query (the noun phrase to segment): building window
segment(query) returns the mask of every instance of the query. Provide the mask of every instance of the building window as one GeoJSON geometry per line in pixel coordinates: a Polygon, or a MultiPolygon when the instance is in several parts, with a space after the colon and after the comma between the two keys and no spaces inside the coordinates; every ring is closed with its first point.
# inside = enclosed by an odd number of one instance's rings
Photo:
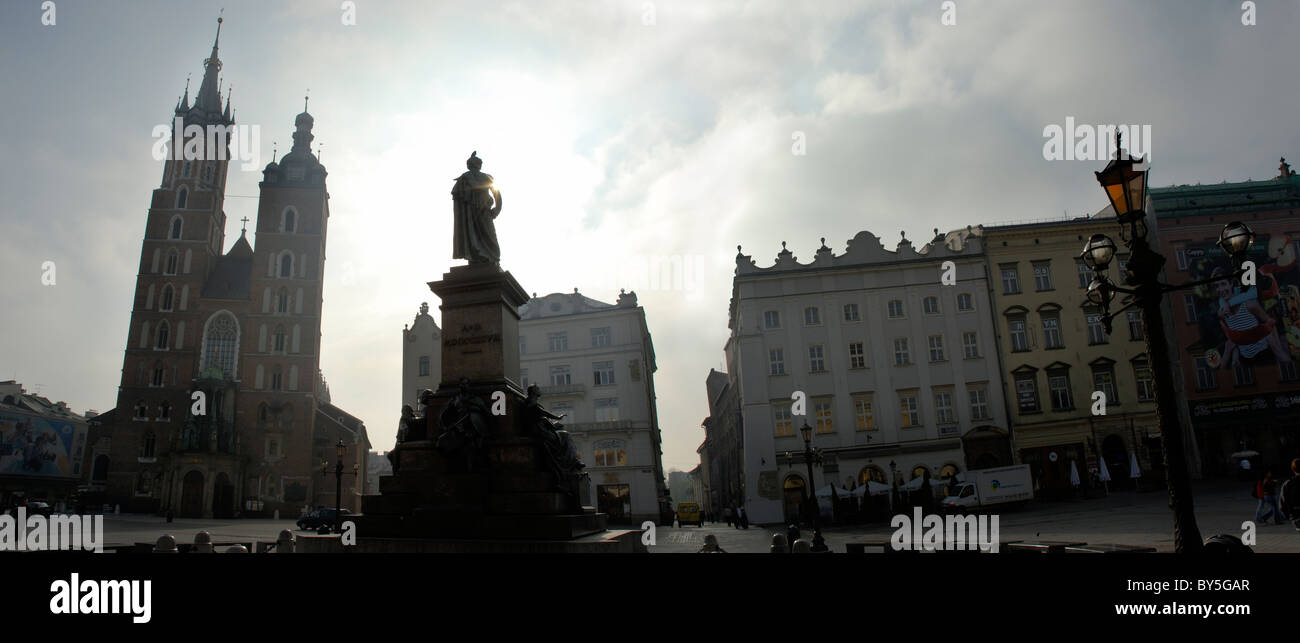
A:
{"type": "Polygon", "coordinates": [[[908,347],[908,340],[905,338],[899,338],[894,340],[894,353],[896,366],[903,366],[910,363],[910,357],[908,347]]]}
{"type": "Polygon", "coordinates": [[[888,317],[894,319],[903,318],[905,314],[902,300],[894,299],[888,301],[887,307],[888,311],[888,317]]]}
{"type": "Polygon", "coordinates": [[[1042,320],[1045,348],[1050,349],[1058,349],[1064,347],[1060,330],[1060,325],[1059,312],[1043,313],[1042,320]]]}
{"type": "Polygon", "coordinates": [[[1027,332],[1027,323],[1024,316],[1018,316],[1009,318],[1009,326],[1012,351],[1014,352],[1029,351],[1029,344],[1027,332]]]}
{"type": "Polygon", "coordinates": [[[553,366],[549,368],[550,382],[551,386],[567,386],[571,384],[571,376],[570,367],[566,365],[560,366],[553,366]]]}
{"type": "Polygon", "coordinates": [[[764,312],[764,327],[768,329],[776,329],[781,327],[780,320],[780,315],[779,311],[772,310],[764,312]]]}
{"type": "Polygon", "coordinates": [[[1047,291],[1053,289],[1052,284],[1050,270],[1050,264],[1047,262],[1037,262],[1032,265],[1035,283],[1035,287],[1037,291],[1047,291]]]}
{"type": "Polygon", "coordinates": [[[990,419],[987,395],[987,389],[982,388],[973,388],[968,391],[968,396],[973,420],[986,420],[990,419]]]}
{"type": "Polygon", "coordinates": [[[548,343],[548,350],[551,352],[556,352],[567,351],[568,347],[567,332],[547,333],[548,343]]]}
{"type": "Polygon", "coordinates": [[[176,250],[170,250],[167,256],[164,272],[167,275],[173,275],[177,274],[178,266],[179,256],[176,250]]]}
{"type": "Polygon", "coordinates": [[[1214,367],[1210,365],[1208,358],[1204,356],[1195,358],[1197,385],[1197,390],[1211,390],[1217,388],[1217,381],[1214,367]]]}
{"type": "Polygon", "coordinates": [[[142,440],[141,457],[148,458],[153,458],[156,454],[156,439],[155,434],[151,431],[145,433],[142,440]]]}
{"type": "MultiPolygon", "coordinates": [[[[277,326],[274,337],[274,352],[282,354],[286,351],[286,334],[283,326],[277,326]]],[[[422,365],[427,365],[427,357],[423,357],[422,365]]]]}
{"type": "Polygon", "coordinates": [[[169,346],[169,326],[165,320],[158,326],[155,348],[157,350],[167,350],[169,346]]]}
{"type": "Polygon", "coordinates": [[[431,373],[431,369],[430,356],[419,356],[418,371],[418,376],[423,377],[428,377],[431,373]]]}
{"type": "Polygon", "coordinates": [[[1149,364],[1148,360],[1143,359],[1132,362],[1137,390],[1137,397],[1140,402],[1150,402],[1155,400],[1155,396],[1153,376],[1149,364]]]}
{"type": "Polygon", "coordinates": [[[620,440],[603,440],[595,443],[593,446],[595,453],[595,460],[596,466],[624,466],[627,464],[626,445],[624,441],[620,440]]]}
{"type": "Polygon", "coordinates": [[[1094,277],[1094,271],[1081,261],[1076,264],[1079,287],[1082,289],[1087,289],[1094,277]]]}
{"type": "Polygon", "coordinates": [[[172,219],[169,237],[169,239],[176,240],[180,240],[182,237],[182,230],[183,222],[180,216],[177,216],[172,219]]]}
{"type": "Polygon", "coordinates": [[[1193,324],[1198,322],[1197,304],[1195,295],[1191,294],[1184,294],[1184,307],[1188,325],[1189,324],[1193,324]]]}
{"type": "Polygon", "coordinates": [[[856,322],[860,321],[860,316],[858,304],[854,303],[844,304],[843,310],[844,314],[844,321],[849,322],[856,322]]]}
{"type": "Polygon", "coordinates": [[[142,400],[135,406],[133,418],[135,420],[148,420],[148,408],[146,403],[142,400]]]}
{"type": "Polygon", "coordinates": [[[287,209],[283,215],[282,231],[286,233],[291,233],[295,232],[296,224],[296,212],[291,209],[287,209]]]}
{"type": "Polygon", "coordinates": [[[937,297],[931,296],[923,298],[923,311],[925,314],[934,315],[940,313],[939,301],[937,297]]]}
{"type": "Polygon", "coordinates": [[[810,345],[808,350],[809,354],[809,371],[814,373],[826,371],[825,364],[823,346],[819,344],[816,345],[810,345]]]}
{"type": "Polygon", "coordinates": [[[281,288],[277,294],[276,303],[276,310],[278,314],[288,314],[288,294],[287,289],[281,288]]]}
{"type": "Polygon", "coordinates": [[[619,407],[617,398],[611,398],[599,399],[595,399],[595,422],[614,422],[618,421],[619,417],[618,411],[619,407]]]}
{"type": "Polygon", "coordinates": [[[1017,294],[1020,292],[1018,278],[1018,272],[1014,263],[1001,266],[1001,277],[1004,294],[1017,294]]]}
{"type": "Polygon", "coordinates": [[[866,368],[864,345],[862,342],[854,342],[849,344],[850,368],[866,368]]]}
{"type": "Polygon", "coordinates": [[[274,391],[278,391],[282,390],[283,383],[282,372],[279,366],[276,366],[271,373],[270,384],[270,390],[274,391]]]}
{"type": "Polygon", "coordinates": [[[174,288],[169,284],[164,286],[160,300],[160,310],[166,312],[172,311],[173,307],[174,293],[174,288]]]}
{"type": "Polygon", "coordinates": [[[921,425],[921,421],[917,397],[915,392],[899,392],[901,423],[902,428],[916,427],[921,425]]]}
{"type": "Polygon", "coordinates": [[[951,424],[955,423],[955,415],[953,407],[952,394],[950,391],[939,391],[934,394],[936,413],[936,423],[942,425],[951,424]]]}
{"type": "Polygon", "coordinates": [[[1049,394],[1053,411],[1065,411],[1073,408],[1068,372],[1062,369],[1048,371],[1049,394]]]}
{"type": "Polygon", "coordinates": [[[1176,264],[1179,271],[1184,271],[1188,269],[1188,262],[1185,248],[1178,248],[1176,251],[1176,264]]]}
{"type": "Polygon", "coordinates": [[[164,401],[159,404],[158,411],[158,421],[170,421],[170,404],[164,401]]]}
{"type": "Polygon", "coordinates": [[[593,348],[606,347],[612,345],[612,332],[610,327],[603,327],[601,328],[595,328],[591,329],[591,344],[593,348]]]}
{"type": "Polygon", "coordinates": [[[769,353],[770,375],[785,375],[783,353],[782,348],[769,349],[769,353]]]}
{"type": "Polygon", "coordinates": [[[1127,317],[1128,327],[1130,334],[1131,341],[1140,341],[1144,340],[1144,335],[1141,315],[1141,311],[1127,311],[1127,317]]]}
{"type": "Polygon", "coordinates": [[[182,170],[182,174],[183,178],[187,178],[191,177],[192,173],[192,162],[187,160],[183,163],[182,170]]]}
{"type": "Polygon", "coordinates": [[[1107,344],[1107,338],[1102,320],[1101,312],[1091,311],[1086,313],[1086,318],[1089,340],[1089,345],[1107,344]]]}
{"type": "Polygon", "coordinates": [[[1110,405],[1118,405],[1120,402],[1117,395],[1113,365],[1109,364],[1099,364],[1093,366],[1094,391],[1099,391],[1103,393],[1105,404],[1110,405]]]}
{"type": "Polygon", "coordinates": [[[974,311],[973,301],[973,297],[968,293],[962,293],[957,295],[957,307],[960,312],[974,311]]]}
{"type": "Polygon", "coordinates": [[[154,387],[161,387],[164,383],[164,367],[160,364],[156,364],[153,370],[151,385],[154,387]]]}
{"type": "Polygon", "coordinates": [[[976,331],[968,331],[963,333],[963,345],[964,357],[967,359],[974,359],[979,357],[978,339],[976,331]]]}
{"type": "Polygon", "coordinates": [[[614,373],[614,361],[593,362],[593,380],[594,386],[606,386],[615,384],[614,373]]]}
{"type": "Polygon", "coordinates": [[[1018,408],[1020,413],[1035,413],[1040,409],[1036,385],[1036,373],[1020,373],[1015,375],[1015,383],[1016,387],[1018,408]]]}
{"type": "Polygon", "coordinates": [[[832,408],[831,399],[814,400],[815,429],[817,434],[833,433],[832,408]]]}
{"type": "Polygon", "coordinates": [[[181,187],[177,194],[176,205],[176,209],[185,209],[187,206],[188,191],[183,187],[181,187]]]}
{"type": "Polygon", "coordinates": [[[804,310],[804,324],[807,326],[817,326],[821,324],[819,307],[806,307],[804,310]]]}
{"type": "Polygon", "coordinates": [[[856,425],[856,429],[860,431],[875,430],[874,419],[871,394],[855,394],[853,397],[856,425]]]}
{"type": "Polygon", "coordinates": [[[520,374],[520,379],[522,387],[526,390],[529,386],[528,369],[521,369],[520,374]]]}
{"type": "Polygon", "coordinates": [[[793,422],[790,403],[773,405],[774,423],[775,435],[778,437],[794,436],[793,422]]]}
{"type": "Polygon", "coordinates": [[[236,347],[238,327],[234,318],[227,313],[223,313],[211,319],[205,332],[203,354],[204,358],[203,371],[212,368],[218,368],[226,378],[233,378],[236,358],[236,347]]]}
{"type": "Polygon", "coordinates": [[[1234,364],[1233,371],[1236,386],[1252,386],[1255,382],[1254,371],[1253,366],[1244,363],[1241,359],[1237,359],[1234,364]]]}
{"type": "Polygon", "coordinates": [[[929,362],[938,362],[945,361],[945,356],[944,352],[943,339],[942,335],[933,335],[928,337],[929,357],[929,362]]]}

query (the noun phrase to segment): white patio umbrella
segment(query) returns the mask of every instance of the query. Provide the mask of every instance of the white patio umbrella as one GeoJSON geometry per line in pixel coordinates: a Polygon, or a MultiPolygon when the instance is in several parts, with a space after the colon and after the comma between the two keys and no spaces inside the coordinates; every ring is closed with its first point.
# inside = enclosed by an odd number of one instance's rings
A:
{"type": "Polygon", "coordinates": [[[1140,477],[1141,473],[1135,451],[1130,451],[1130,471],[1129,475],[1131,479],[1136,479],[1140,477]]]}
{"type": "Polygon", "coordinates": [[[1079,487],[1081,483],[1077,466],[1075,461],[1071,459],[1070,470],[1070,482],[1073,487],[1079,487]]]}
{"type": "Polygon", "coordinates": [[[850,495],[859,498],[868,493],[873,496],[889,494],[891,488],[889,485],[872,480],[868,480],[867,484],[859,486],[849,492],[850,495]]]}
{"type": "Polygon", "coordinates": [[[1103,486],[1107,496],[1109,492],[1108,483],[1111,479],[1106,462],[1104,457],[1098,457],[1099,465],[1099,480],[1103,482],[1103,486]]]}

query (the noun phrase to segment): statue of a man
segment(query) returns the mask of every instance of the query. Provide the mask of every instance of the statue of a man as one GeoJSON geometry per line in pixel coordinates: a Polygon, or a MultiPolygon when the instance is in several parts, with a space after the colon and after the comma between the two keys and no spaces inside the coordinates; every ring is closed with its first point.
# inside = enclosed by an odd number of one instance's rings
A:
{"type": "Polygon", "coordinates": [[[474,151],[467,161],[468,170],[457,179],[453,188],[454,214],[453,258],[466,259],[471,263],[491,263],[496,264],[500,262],[500,251],[493,221],[499,214],[502,208],[501,193],[493,186],[493,177],[480,171],[483,162],[474,151]]]}

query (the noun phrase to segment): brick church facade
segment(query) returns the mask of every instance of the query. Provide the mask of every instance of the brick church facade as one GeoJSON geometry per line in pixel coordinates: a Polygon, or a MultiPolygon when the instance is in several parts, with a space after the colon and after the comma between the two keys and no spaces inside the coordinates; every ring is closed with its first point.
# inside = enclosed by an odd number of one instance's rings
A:
{"type": "MultiPolygon", "coordinates": [[[[370,446],[363,422],[332,405],[320,368],[322,292],[329,205],[325,169],[311,150],[313,117],[305,110],[295,118],[292,151],[263,169],[255,227],[255,244],[249,243],[246,227],[224,255],[226,218],[223,206],[230,153],[214,161],[209,153],[199,160],[167,159],[149,207],[116,408],[97,418],[96,471],[104,458],[108,461],[91,488],[125,511],[168,512],[187,517],[296,516],[311,506],[334,505],[336,444],[344,444],[343,506],[357,511],[370,446]]],[[[220,25],[193,105],[188,90],[175,108],[175,117],[207,131],[234,125],[228,93],[223,106],[218,85],[220,25]]]]}

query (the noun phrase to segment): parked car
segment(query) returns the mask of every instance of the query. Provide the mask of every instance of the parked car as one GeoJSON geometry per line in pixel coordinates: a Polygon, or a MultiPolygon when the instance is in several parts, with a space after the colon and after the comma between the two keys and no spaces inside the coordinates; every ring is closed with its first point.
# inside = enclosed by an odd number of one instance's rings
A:
{"type": "Polygon", "coordinates": [[[51,505],[42,501],[29,501],[26,505],[26,512],[28,516],[39,515],[47,517],[51,516],[53,512],[51,505]]]}
{"type": "Polygon", "coordinates": [[[959,483],[950,486],[949,496],[943,499],[941,506],[945,512],[963,514],[996,505],[1010,503],[1023,503],[1033,498],[1032,476],[1028,465],[1022,465],[970,471],[958,475],[959,483]]]}
{"type": "Polygon", "coordinates": [[[701,527],[703,526],[703,518],[698,503],[679,503],[677,510],[677,518],[679,526],[684,526],[688,524],[694,524],[701,527]]]}
{"type": "MultiPolygon", "coordinates": [[[[333,508],[323,508],[314,510],[301,518],[296,523],[299,529],[304,530],[317,530],[323,527],[335,525],[336,519],[336,510],[333,508]]],[[[352,513],[347,509],[342,509],[342,516],[346,518],[352,513]]]]}

